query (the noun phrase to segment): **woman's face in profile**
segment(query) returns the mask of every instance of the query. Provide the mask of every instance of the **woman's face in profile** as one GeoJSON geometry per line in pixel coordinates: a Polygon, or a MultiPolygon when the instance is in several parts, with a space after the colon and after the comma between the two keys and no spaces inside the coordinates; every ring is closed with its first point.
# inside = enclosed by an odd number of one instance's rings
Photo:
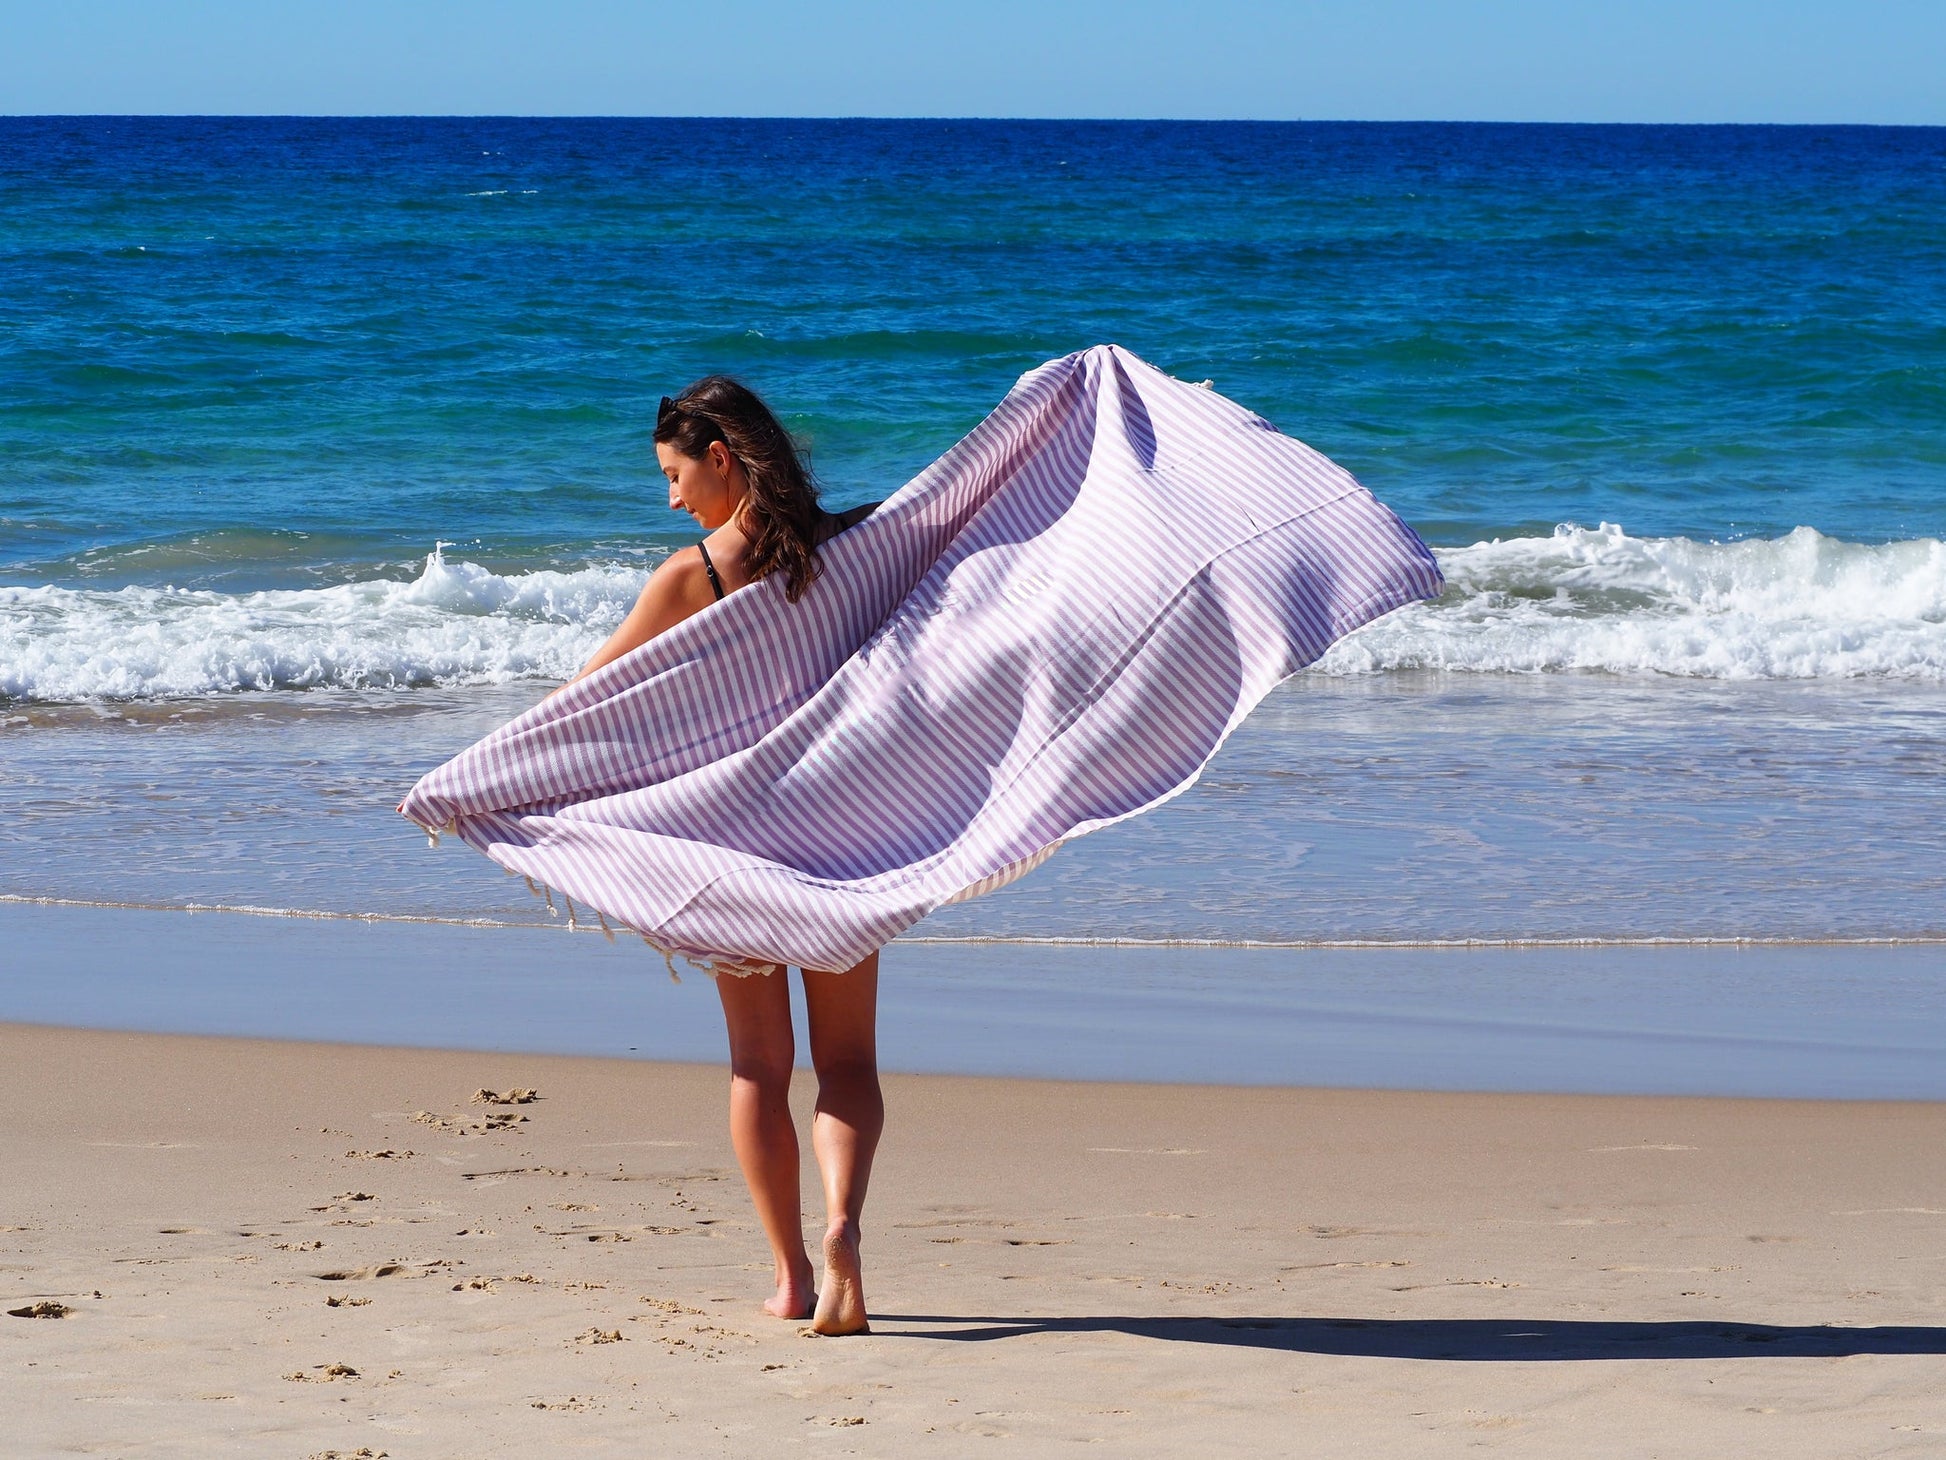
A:
{"type": "Polygon", "coordinates": [[[721,442],[712,442],[701,459],[685,456],[669,443],[656,443],[657,458],[669,483],[671,510],[686,511],[706,530],[714,530],[730,520],[742,502],[748,488],[740,466],[721,442]]]}

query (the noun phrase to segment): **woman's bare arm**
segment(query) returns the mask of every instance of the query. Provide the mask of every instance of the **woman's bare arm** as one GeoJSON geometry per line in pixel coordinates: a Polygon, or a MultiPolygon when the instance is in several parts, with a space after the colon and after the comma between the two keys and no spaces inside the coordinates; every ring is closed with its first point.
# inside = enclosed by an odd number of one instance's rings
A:
{"type": "Polygon", "coordinates": [[[691,547],[671,555],[652,574],[630,612],[607,640],[568,683],[572,684],[621,657],[713,603],[715,596],[708,582],[700,554],[691,547]]]}

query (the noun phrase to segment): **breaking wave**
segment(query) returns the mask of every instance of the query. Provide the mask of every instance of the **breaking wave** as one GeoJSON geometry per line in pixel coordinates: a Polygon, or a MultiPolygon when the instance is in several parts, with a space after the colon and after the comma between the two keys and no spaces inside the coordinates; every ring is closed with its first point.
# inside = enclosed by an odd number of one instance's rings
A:
{"type": "Polygon", "coordinates": [[[40,701],[167,698],[249,691],[453,686],[568,677],[619,622],[641,589],[641,567],[617,565],[501,576],[470,562],[448,562],[437,548],[412,581],[375,579],[322,588],[233,594],[210,590],[144,587],[89,591],[57,587],[0,588],[0,696],[40,701]]]}
{"type": "Polygon", "coordinates": [[[1564,525],[1548,537],[1513,538],[1438,551],[1449,587],[1439,600],[1393,614],[1333,647],[1317,669],[1343,675],[1414,669],[1490,673],[1597,672],[1736,680],[1871,677],[1946,681],[1946,544],[1932,538],[1871,544],[1842,541],[1803,526],[1780,538],[1717,543],[1681,538],[1633,538],[1611,523],[1592,529],[1564,525]]]}
{"type": "MultiPolygon", "coordinates": [[[[1805,526],[1777,539],[1713,543],[1681,538],[1636,538],[1607,524],[1438,550],[1449,588],[1438,601],[1397,612],[1334,646],[1315,672],[1356,675],[1412,670],[1488,673],[1590,672],[1728,679],[1886,678],[1946,682],[1946,544],[1932,538],[1868,545],[1834,539],[1805,526]]],[[[373,579],[323,588],[242,593],[143,586],[106,590],[47,586],[0,588],[0,697],[43,702],[170,698],[241,692],[462,686],[570,676],[626,613],[644,578],[640,563],[500,575],[434,550],[413,580],[373,579]]]]}

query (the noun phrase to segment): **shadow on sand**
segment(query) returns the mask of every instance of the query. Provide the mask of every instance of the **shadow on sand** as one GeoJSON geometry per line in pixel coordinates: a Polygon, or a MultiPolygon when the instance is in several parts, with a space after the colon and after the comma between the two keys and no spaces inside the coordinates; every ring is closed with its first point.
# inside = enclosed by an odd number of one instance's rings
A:
{"type": "Polygon", "coordinates": [[[961,1342],[983,1342],[1036,1334],[1117,1333],[1160,1340],[1346,1356],[1456,1361],[1505,1362],[1946,1354],[1946,1328],[1913,1326],[1848,1327],[1767,1325],[1702,1321],[1669,1321],[1293,1318],[1257,1317],[1134,1317],[1112,1316],[1051,1318],[873,1314],[874,1331],[883,1335],[961,1342]]]}

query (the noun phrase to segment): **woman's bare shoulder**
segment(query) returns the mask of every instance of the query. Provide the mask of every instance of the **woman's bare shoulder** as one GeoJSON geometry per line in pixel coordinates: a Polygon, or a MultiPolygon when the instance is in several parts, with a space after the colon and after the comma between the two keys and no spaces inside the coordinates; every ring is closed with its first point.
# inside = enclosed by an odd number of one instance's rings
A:
{"type": "Polygon", "coordinates": [[[692,545],[674,552],[653,571],[640,596],[644,602],[694,612],[715,600],[699,547],[692,545]]]}

